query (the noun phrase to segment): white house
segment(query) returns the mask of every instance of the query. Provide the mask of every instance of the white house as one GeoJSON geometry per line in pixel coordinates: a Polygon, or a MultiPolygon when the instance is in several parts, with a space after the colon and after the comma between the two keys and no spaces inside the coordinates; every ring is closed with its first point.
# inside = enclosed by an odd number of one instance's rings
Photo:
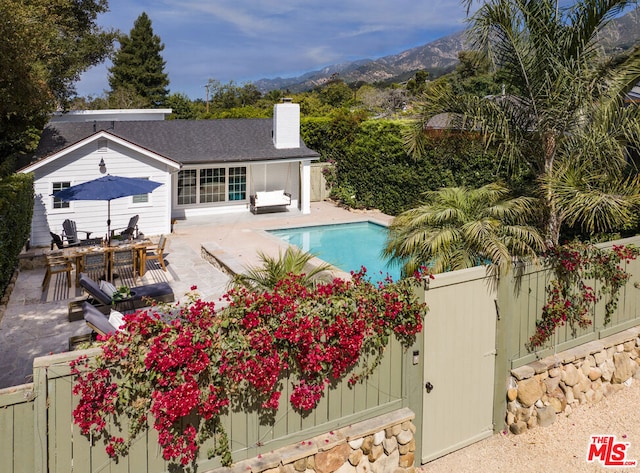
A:
{"type": "Polygon", "coordinates": [[[250,196],[257,192],[282,189],[291,194],[290,208],[299,208],[302,213],[310,213],[310,163],[319,159],[319,154],[305,146],[300,136],[300,113],[298,104],[284,102],[274,106],[274,119],[176,120],[163,120],[169,110],[126,110],[84,111],[55,116],[44,130],[32,162],[18,171],[34,174],[35,205],[31,234],[31,246],[47,246],[51,240],[50,232],[61,234],[63,220],[75,220],[79,230],[93,231],[93,237],[106,235],[107,203],[100,201],[82,201],[62,202],[51,195],[55,191],[97,178],[105,174],[149,179],[163,184],[147,195],[120,198],[111,202],[111,229],[125,227],[131,216],[139,214],[139,229],[149,236],[170,232],[171,220],[198,215],[212,215],[233,212],[249,212],[250,196]]]}

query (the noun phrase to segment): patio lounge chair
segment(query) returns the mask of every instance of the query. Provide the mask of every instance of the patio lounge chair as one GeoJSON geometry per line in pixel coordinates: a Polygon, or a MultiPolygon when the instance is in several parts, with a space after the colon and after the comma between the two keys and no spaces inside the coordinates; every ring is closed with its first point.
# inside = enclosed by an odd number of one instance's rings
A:
{"type": "MultiPolygon", "coordinates": [[[[124,322],[122,318],[124,314],[110,311],[110,314],[105,314],[89,302],[85,301],[82,305],[82,309],[83,317],[87,325],[95,332],[100,335],[106,335],[110,333],[114,333],[119,330],[118,325],[120,330],[124,330],[124,322]],[[117,314],[117,318],[113,316],[117,314]]],[[[92,336],[91,340],[96,340],[92,336]]]]}
{"type": "Polygon", "coordinates": [[[139,219],[139,215],[134,215],[136,216],[131,217],[126,227],[118,229],[113,229],[111,235],[113,238],[116,234],[116,230],[123,230],[119,234],[121,238],[126,240],[131,239],[137,236],[138,231],[137,230],[137,224],[139,219]]]}
{"type": "Polygon", "coordinates": [[[90,328],[102,336],[112,332],[114,333],[118,330],[109,321],[109,317],[101,312],[101,311],[90,303],[85,301],[82,306],[83,314],[85,321],[90,328]]]}
{"type": "Polygon", "coordinates": [[[97,306],[104,306],[108,307],[115,306],[116,309],[125,308],[128,310],[146,307],[150,304],[145,299],[150,299],[159,302],[172,302],[175,300],[173,291],[168,283],[164,282],[138,286],[130,288],[131,292],[131,297],[121,301],[114,302],[111,296],[103,291],[100,287],[98,283],[82,272],[79,278],[79,285],[90,295],[90,302],[97,306]]]}
{"type": "Polygon", "coordinates": [[[49,232],[52,239],[51,238],[51,242],[50,249],[53,250],[55,244],[56,248],[60,250],[64,248],[64,245],[63,240],[61,236],[52,232],[49,232]]]}
{"type": "Polygon", "coordinates": [[[92,232],[88,231],[78,230],[76,226],[76,222],[67,218],[63,223],[63,234],[62,239],[67,241],[67,246],[73,246],[80,245],[81,241],[78,236],[78,232],[85,233],[86,236],[85,239],[89,238],[92,232]]]}

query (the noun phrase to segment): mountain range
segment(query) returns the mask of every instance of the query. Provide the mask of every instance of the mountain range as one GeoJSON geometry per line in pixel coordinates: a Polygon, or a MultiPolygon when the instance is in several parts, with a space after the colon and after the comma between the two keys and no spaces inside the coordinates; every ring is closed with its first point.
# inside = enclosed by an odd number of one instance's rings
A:
{"type": "MultiPolygon", "coordinates": [[[[260,79],[253,83],[262,93],[271,90],[287,90],[291,92],[301,92],[320,86],[329,80],[337,77],[347,83],[365,82],[370,84],[381,83],[403,82],[412,77],[416,71],[423,70],[429,71],[430,77],[437,77],[453,70],[458,62],[458,52],[470,48],[465,29],[455,33],[414,48],[396,54],[374,59],[365,59],[327,66],[319,70],[309,72],[297,77],[286,78],[260,79]]],[[[616,54],[629,49],[640,40],[640,7],[621,17],[617,18],[604,28],[598,39],[606,54],[616,54]]]]}

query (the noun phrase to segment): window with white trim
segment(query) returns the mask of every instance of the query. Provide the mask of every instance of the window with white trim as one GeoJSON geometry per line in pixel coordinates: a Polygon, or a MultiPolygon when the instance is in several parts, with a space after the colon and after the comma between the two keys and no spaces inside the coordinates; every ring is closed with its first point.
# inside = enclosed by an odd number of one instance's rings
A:
{"type": "Polygon", "coordinates": [[[197,185],[197,170],[195,169],[180,170],[178,174],[177,205],[183,205],[194,204],[196,203],[197,185]]]}
{"type": "MultiPolygon", "coordinates": [[[[132,196],[132,203],[135,204],[141,204],[148,203],[149,201],[149,195],[150,194],[146,193],[145,194],[141,194],[132,196]]],[[[139,179],[143,179],[148,180],[150,179],[147,177],[143,177],[139,179]]]]}
{"type": "Polygon", "coordinates": [[[246,183],[247,182],[246,175],[246,167],[236,167],[229,169],[229,200],[235,201],[242,200],[246,200],[246,192],[247,188],[246,183]]]}
{"type": "Polygon", "coordinates": [[[199,170],[199,203],[223,202],[225,199],[225,183],[226,177],[224,168],[205,168],[199,170]]]}
{"type": "Polygon", "coordinates": [[[239,201],[247,199],[247,167],[229,167],[186,169],[179,171],[177,182],[177,205],[186,205],[216,203],[230,201],[239,201]]]}
{"type": "MultiPolygon", "coordinates": [[[[68,181],[63,181],[59,182],[52,182],[52,194],[67,188],[71,187],[71,183],[68,181]]],[[[53,200],[52,207],[54,209],[65,209],[70,208],[70,202],[64,201],[53,196],[53,200]]]]}

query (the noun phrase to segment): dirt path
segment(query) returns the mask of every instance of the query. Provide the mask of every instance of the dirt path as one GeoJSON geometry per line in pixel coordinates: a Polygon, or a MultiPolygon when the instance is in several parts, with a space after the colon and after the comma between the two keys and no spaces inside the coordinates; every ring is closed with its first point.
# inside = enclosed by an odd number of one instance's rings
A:
{"type": "Polygon", "coordinates": [[[579,406],[568,416],[561,415],[552,426],[545,428],[536,428],[518,436],[510,434],[498,434],[458,451],[424,465],[419,469],[423,473],[458,472],[515,472],[519,473],[578,472],[597,472],[601,471],[616,472],[640,471],[640,467],[605,467],[599,462],[588,463],[586,459],[591,435],[616,435],[616,442],[629,442],[626,460],[637,460],[640,466],[640,380],[633,380],[631,386],[611,395],[596,404],[579,406]]]}

